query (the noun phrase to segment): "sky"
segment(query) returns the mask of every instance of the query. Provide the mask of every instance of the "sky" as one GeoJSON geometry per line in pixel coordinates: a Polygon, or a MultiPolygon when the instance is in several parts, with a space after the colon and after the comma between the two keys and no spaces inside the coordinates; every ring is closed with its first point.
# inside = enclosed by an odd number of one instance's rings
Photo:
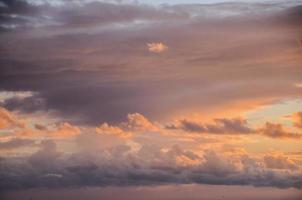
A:
{"type": "Polygon", "coordinates": [[[297,0],[279,1],[185,1],[71,0],[0,0],[0,198],[5,200],[22,199],[91,199],[200,200],[235,199],[262,200],[297,200],[302,198],[302,16],[302,1],[297,0]]]}

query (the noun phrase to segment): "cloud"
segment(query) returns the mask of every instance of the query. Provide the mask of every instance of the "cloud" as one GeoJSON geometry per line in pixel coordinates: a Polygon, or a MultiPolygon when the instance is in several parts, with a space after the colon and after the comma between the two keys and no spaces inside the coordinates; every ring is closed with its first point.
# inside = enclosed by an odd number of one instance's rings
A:
{"type": "Polygon", "coordinates": [[[259,128],[251,126],[252,119],[234,118],[229,116],[242,116],[248,110],[286,99],[301,99],[299,88],[291,87],[301,79],[301,53],[296,41],[301,37],[300,7],[286,9],[300,3],[260,4],[231,4],[159,6],[155,7],[138,4],[115,4],[103,2],[65,3],[61,5],[37,4],[13,0],[4,2],[6,6],[0,8],[1,45],[0,72],[0,105],[4,107],[0,109],[1,147],[8,149],[31,147],[30,139],[35,141],[35,148],[27,148],[13,156],[4,154],[0,157],[0,190],[49,187],[129,186],[167,184],[210,184],[268,186],[286,188],[292,187],[301,188],[301,161],[290,156],[254,153],[276,147],[283,149],[296,149],[300,140],[300,118],[297,113],[294,123],[295,127],[290,127],[270,121],[259,128]],[[189,116],[200,116],[213,122],[192,120],[189,116]],[[175,119],[183,119],[164,128],[163,123],[175,119]],[[1,92],[15,93],[29,92],[30,95],[8,95],[1,92]],[[148,51],[159,53],[169,52],[163,56],[156,56],[148,51]],[[254,135],[270,138],[255,141],[254,135]],[[295,140],[277,141],[271,138],[280,139],[290,138],[295,140]]]}
{"type": "Polygon", "coordinates": [[[267,136],[274,138],[285,138],[300,139],[302,136],[302,134],[289,132],[285,130],[282,124],[276,124],[268,122],[267,122],[262,129],[259,130],[261,133],[267,136]]]}
{"type": "Polygon", "coordinates": [[[229,119],[225,118],[219,118],[214,120],[215,123],[209,124],[211,123],[205,124],[204,124],[188,120],[188,119],[181,120],[179,125],[168,125],[167,128],[170,129],[181,129],[185,131],[198,133],[202,133],[223,134],[247,134],[252,133],[255,131],[247,126],[247,121],[240,118],[229,119]]]}
{"type": "Polygon", "coordinates": [[[278,169],[283,169],[298,170],[299,168],[296,164],[287,157],[286,157],[282,155],[268,155],[264,156],[264,162],[267,168],[278,169]]]}
{"type": "Polygon", "coordinates": [[[33,167],[33,170],[37,170],[38,173],[42,173],[43,175],[44,176],[53,172],[50,172],[54,170],[59,166],[59,160],[62,155],[62,153],[57,151],[57,147],[55,142],[51,140],[45,140],[40,143],[40,149],[36,152],[28,157],[28,161],[27,161],[30,166],[28,167],[33,167]]]}
{"type": "Polygon", "coordinates": [[[165,44],[161,43],[147,43],[148,49],[150,52],[159,53],[166,51],[168,48],[165,44]]]}
{"type": "Polygon", "coordinates": [[[125,128],[136,131],[148,131],[157,130],[157,129],[156,125],[151,122],[144,116],[138,113],[132,113],[127,115],[127,120],[129,120],[125,123],[122,123],[121,126],[125,126],[125,128]]]}
{"type": "Polygon", "coordinates": [[[100,126],[96,128],[96,132],[101,134],[105,134],[114,135],[124,138],[128,138],[133,136],[133,133],[138,134],[136,133],[141,133],[154,131],[158,131],[159,129],[156,125],[151,122],[145,117],[142,115],[138,113],[131,113],[127,115],[127,121],[121,123],[117,126],[112,126],[107,123],[104,123],[100,126]]]}
{"type": "Polygon", "coordinates": [[[33,96],[34,94],[32,92],[28,91],[3,91],[1,92],[0,90],[0,102],[2,103],[6,100],[12,98],[19,98],[21,99],[33,96]]]}
{"type": "Polygon", "coordinates": [[[2,158],[0,166],[1,170],[6,169],[6,173],[0,173],[1,180],[0,185],[0,190],[15,189],[20,189],[42,187],[71,187],[104,186],[120,186],[166,184],[191,184],[189,183],[224,185],[241,185],[270,186],[284,188],[294,187],[301,188],[301,173],[296,170],[288,170],[284,171],[284,168],[288,169],[292,169],[292,165],[277,158],[277,161],[267,156],[264,161],[269,167],[264,169],[264,163],[261,163],[255,158],[244,155],[238,158],[225,156],[214,151],[205,151],[202,155],[193,153],[175,146],[165,151],[157,146],[146,145],[135,151],[128,146],[117,146],[104,149],[83,154],[82,151],[70,154],[65,154],[57,150],[56,144],[52,141],[46,141],[41,143],[39,150],[28,157],[18,158],[2,158]],[[49,176],[49,174],[56,174],[56,176],[49,176]],[[189,165],[189,161],[195,163],[189,165]]]}
{"type": "Polygon", "coordinates": [[[52,131],[49,131],[48,134],[51,137],[60,137],[58,138],[72,137],[80,134],[81,132],[80,128],[76,126],[74,126],[66,122],[62,122],[64,123],[58,123],[60,124],[56,125],[56,129],[52,131]]]}
{"type": "Polygon", "coordinates": [[[296,126],[298,128],[302,129],[302,112],[298,112],[293,115],[294,126],[296,126]]]}
{"type": "MultiPolygon", "coordinates": [[[[181,130],[185,132],[190,132],[199,134],[203,133],[204,134],[225,134],[230,135],[234,134],[241,135],[251,135],[255,134],[262,135],[273,138],[286,139],[298,139],[302,138],[302,133],[296,133],[288,131],[285,129],[284,125],[267,122],[260,128],[253,128],[248,126],[247,120],[240,118],[226,119],[228,118],[219,118],[214,120],[215,123],[203,123],[192,121],[188,119],[181,120],[177,123],[174,123],[166,125],[165,128],[169,130],[181,130]]],[[[300,113],[296,113],[295,115],[297,119],[294,123],[295,126],[299,127],[300,113]]]]}
{"type": "Polygon", "coordinates": [[[5,30],[18,30],[26,28],[55,27],[61,27],[63,26],[71,28],[77,28],[98,26],[115,25],[131,23],[137,21],[146,21],[171,19],[183,17],[175,12],[167,12],[163,9],[159,9],[154,7],[143,4],[138,4],[130,3],[132,4],[117,3],[106,1],[61,1],[59,4],[58,1],[44,2],[46,3],[31,2],[27,0],[16,0],[8,1],[4,0],[4,7],[0,7],[0,12],[3,16],[0,20],[0,26],[5,30]]]}
{"type": "MultiPolygon", "coordinates": [[[[54,138],[59,139],[70,138],[79,135],[81,132],[81,128],[77,126],[71,124],[67,122],[57,122],[55,120],[46,125],[36,123],[37,119],[33,116],[27,116],[25,117],[20,114],[15,114],[5,109],[0,107],[0,129],[4,130],[3,135],[1,135],[0,139],[12,139],[16,138],[25,139],[31,139],[35,140],[43,138],[54,138]]],[[[50,120],[47,117],[43,120],[50,120]]]]}
{"type": "MultiPolygon", "coordinates": [[[[201,132],[201,133],[206,131],[206,128],[201,124],[187,120],[182,120],[181,123],[181,128],[187,131],[192,132],[201,132]]],[[[173,128],[177,128],[178,127],[171,125],[173,126],[168,126],[168,128],[173,129],[173,128]]]]}
{"type": "MultiPolygon", "coordinates": [[[[260,10],[256,16],[250,13],[245,16],[214,19],[207,17],[190,17],[189,13],[193,15],[201,14],[199,5],[172,7],[167,6],[159,7],[136,5],[125,5],[91,2],[80,6],[68,4],[60,6],[35,5],[40,12],[17,11],[15,8],[6,10],[4,15],[29,15],[35,13],[29,20],[47,16],[45,20],[56,21],[57,25],[42,26],[34,28],[28,21],[18,29],[3,33],[1,57],[0,83],[2,91],[33,91],[37,96],[22,100],[15,98],[7,101],[5,106],[25,112],[54,111],[68,122],[91,125],[98,125],[104,122],[114,123],[121,122],[126,114],[137,112],[156,120],[166,119],[176,112],[210,112],[214,109],[238,102],[244,103],[259,100],[258,105],[286,98],[297,97],[297,88],[288,86],[293,84],[293,80],[299,80],[296,76],[300,71],[300,55],[293,41],[300,37],[288,24],[276,17],[281,18],[286,9],[280,9],[279,5],[258,5],[260,10]],[[173,44],[173,50],[163,57],[155,57],[147,53],[147,43],[164,44],[173,44]],[[276,10],[259,23],[255,23],[263,10],[270,9],[276,10]],[[285,35],[281,27],[289,28],[285,35]],[[285,77],[280,80],[280,73],[285,77]],[[261,86],[262,90],[255,90],[261,86]],[[5,41],[11,41],[8,45],[5,41]],[[287,69],[281,67],[287,65],[287,69]]],[[[231,9],[235,5],[231,4],[229,6],[221,5],[206,6],[203,10],[213,7],[231,9]]],[[[236,7],[237,11],[253,5],[248,4],[242,9],[236,7]]],[[[301,26],[294,25],[298,31],[301,26]]]]}
{"type": "Polygon", "coordinates": [[[9,110],[13,110],[12,111],[16,110],[27,113],[31,113],[36,111],[45,110],[46,108],[46,101],[42,98],[38,97],[38,95],[35,95],[27,97],[17,96],[6,99],[2,102],[1,101],[0,106],[4,107],[9,110]]]}
{"type": "Polygon", "coordinates": [[[124,138],[128,138],[132,136],[132,134],[121,129],[121,128],[113,126],[111,126],[107,123],[103,123],[102,125],[96,128],[96,132],[100,134],[116,135],[117,136],[124,138]]]}
{"type": "Polygon", "coordinates": [[[216,125],[207,125],[207,129],[209,132],[218,133],[252,133],[253,131],[252,129],[247,126],[247,121],[240,118],[230,119],[223,118],[221,119],[215,119],[216,125]]]}
{"type": "Polygon", "coordinates": [[[15,127],[23,127],[24,125],[21,120],[18,120],[14,115],[4,108],[0,107],[0,129],[3,129],[15,127]]]}
{"type": "MultiPolygon", "coordinates": [[[[47,124],[48,125],[35,123],[35,118],[30,118],[25,121],[18,115],[14,115],[10,112],[3,108],[0,111],[2,111],[1,120],[2,129],[12,128],[11,135],[5,135],[2,137],[20,137],[25,138],[34,137],[41,138],[45,137],[52,138],[72,138],[84,132],[91,131],[103,135],[117,136],[126,139],[142,135],[153,133],[161,135],[169,135],[172,137],[179,134],[180,129],[184,133],[192,133],[198,135],[212,135],[216,136],[223,135],[261,135],[278,139],[301,139],[301,133],[296,133],[288,131],[285,129],[284,125],[267,122],[260,128],[254,128],[249,126],[247,120],[240,118],[215,118],[212,123],[202,123],[187,119],[180,120],[174,123],[169,123],[166,125],[156,122],[152,122],[144,116],[138,113],[131,113],[127,115],[127,120],[115,125],[110,125],[109,123],[105,122],[98,126],[86,127],[74,125],[67,122],[55,122],[47,124]]],[[[298,116],[298,121],[294,119],[294,126],[297,126],[299,121],[299,113],[295,113],[293,116],[298,116]]]]}
{"type": "MultiPolygon", "coordinates": [[[[241,185],[268,186],[284,188],[294,187],[298,189],[302,187],[299,181],[301,177],[300,166],[282,154],[266,154],[262,156],[255,156],[244,151],[238,153],[238,150],[230,151],[221,150],[218,146],[209,146],[196,151],[193,146],[187,146],[180,142],[175,146],[175,139],[180,135],[169,135],[170,141],[157,142],[150,139],[155,136],[154,124],[140,113],[129,114],[126,121],[115,126],[105,123],[95,128],[73,126],[67,123],[61,123],[49,124],[45,127],[35,126],[31,130],[25,129],[31,134],[29,139],[13,139],[0,143],[0,148],[8,149],[31,146],[40,147],[37,151],[21,154],[14,157],[3,156],[0,165],[0,171],[6,169],[6,173],[0,173],[0,190],[33,188],[40,187],[61,188],[70,187],[105,186],[125,186],[175,184],[188,184],[241,185]],[[74,147],[67,152],[62,142],[64,138],[74,147]],[[138,137],[150,137],[148,141],[138,141],[138,137]],[[38,145],[38,137],[42,142],[38,145]]],[[[240,118],[229,119],[219,118],[209,124],[205,123],[202,127],[213,132],[216,138],[221,134],[239,134],[240,130],[244,134],[250,134],[250,129],[246,127],[247,121],[240,118]]],[[[200,124],[190,124],[188,120],[182,122],[182,128],[186,127],[188,132],[203,131],[195,127],[200,124]]],[[[156,130],[161,133],[166,130],[159,130],[160,126],[156,126],[156,130]]],[[[155,133],[162,139],[163,135],[155,133]]],[[[285,137],[278,134],[274,137],[285,137]]],[[[195,141],[200,145],[200,141],[195,141]]]]}

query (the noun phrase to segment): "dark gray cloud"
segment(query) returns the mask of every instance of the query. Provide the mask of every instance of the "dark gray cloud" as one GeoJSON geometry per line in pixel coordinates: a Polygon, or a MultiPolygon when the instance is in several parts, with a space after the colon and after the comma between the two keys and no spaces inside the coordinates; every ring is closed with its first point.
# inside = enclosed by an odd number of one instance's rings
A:
{"type": "MultiPolygon", "coordinates": [[[[94,2],[79,6],[69,4],[57,7],[49,5],[30,5],[24,1],[7,1],[7,6],[0,11],[4,15],[15,14],[39,19],[43,15],[46,21],[53,21],[56,25],[45,24],[37,28],[29,27],[1,33],[0,47],[0,91],[34,91],[37,95],[22,100],[14,98],[5,100],[4,106],[12,110],[19,110],[29,112],[54,110],[69,121],[75,121],[90,124],[97,124],[103,121],[120,122],[127,113],[139,112],[151,119],[163,118],[177,110],[205,110],[227,103],[249,100],[258,97],[269,98],[298,97],[298,89],[290,86],[295,82],[299,82],[301,78],[301,58],[297,41],[300,36],[300,26],[295,23],[289,24],[290,20],[300,16],[299,6],[289,10],[280,9],[280,5],[253,5],[272,12],[262,15],[260,9],[258,14],[252,13],[244,17],[232,16],[215,18],[200,16],[196,18],[195,13],[202,15],[209,7],[200,5],[155,7],[138,4],[113,4],[101,2],[94,2]],[[168,50],[158,55],[150,54],[147,49],[146,44],[151,42],[161,42],[168,46],[168,50]]],[[[238,11],[247,7],[236,5],[211,5],[211,9],[223,10],[234,9],[238,11]]]]}
{"type": "Polygon", "coordinates": [[[42,142],[40,150],[28,157],[16,158],[2,158],[0,166],[1,171],[0,188],[2,190],[44,187],[55,188],[67,187],[108,186],[118,186],[172,184],[186,184],[190,183],[224,185],[239,185],[270,186],[284,188],[294,187],[297,188],[302,188],[301,175],[300,171],[289,171],[285,169],[292,169],[292,165],[283,165],[281,170],[265,168],[258,161],[246,156],[241,157],[240,160],[235,161],[224,157],[213,151],[206,151],[202,157],[192,152],[183,150],[175,145],[166,152],[161,151],[158,147],[150,145],[143,146],[138,152],[131,152],[129,147],[119,145],[94,152],[82,150],[71,155],[65,154],[58,151],[54,142],[50,141],[42,142]],[[191,166],[192,165],[185,166],[177,164],[177,157],[182,156],[190,160],[196,160],[203,158],[204,161],[197,165],[191,166]],[[237,168],[238,162],[244,168],[237,168]],[[119,156],[116,156],[117,151],[119,156]]]}
{"type": "MultiPolygon", "coordinates": [[[[292,132],[285,129],[284,125],[275,123],[267,122],[260,128],[253,128],[249,127],[247,122],[245,119],[237,118],[230,119],[224,118],[217,118],[219,119],[214,119],[214,123],[206,123],[196,122],[191,120],[185,119],[173,124],[169,124],[165,126],[166,129],[175,130],[182,130],[186,132],[191,132],[199,134],[205,133],[210,134],[240,134],[244,135],[249,134],[257,134],[262,135],[273,138],[286,139],[300,139],[302,136],[301,132],[292,132]]],[[[299,113],[295,114],[299,116],[299,113]]]]}
{"type": "Polygon", "coordinates": [[[264,125],[264,127],[259,131],[263,134],[270,137],[275,138],[289,138],[298,139],[302,137],[302,134],[301,134],[297,132],[290,132],[285,130],[283,125],[281,124],[276,124],[268,122],[264,125]]]}
{"type": "Polygon", "coordinates": [[[180,123],[176,125],[172,124],[173,125],[167,125],[166,128],[169,129],[178,129],[190,132],[201,133],[223,134],[248,134],[253,133],[256,131],[251,128],[249,128],[246,120],[238,118],[231,119],[223,118],[217,118],[219,119],[214,119],[214,123],[205,123],[205,124],[192,121],[185,119],[180,121],[180,123]]]}
{"type": "Polygon", "coordinates": [[[20,0],[1,0],[2,5],[4,5],[5,6],[0,6],[0,13],[3,14],[3,13],[8,14],[33,14],[34,9],[35,11],[35,6],[31,4],[26,1],[20,0]]]}
{"type": "MultiPolygon", "coordinates": [[[[206,127],[203,126],[203,125],[193,122],[186,120],[182,120],[181,123],[183,125],[181,125],[184,130],[191,132],[206,132],[206,127]]],[[[173,128],[172,126],[171,128],[173,128]]]]}
{"type": "Polygon", "coordinates": [[[0,7],[0,24],[2,29],[12,30],[26,28],[36,28],[46,26],[63,26],[66,28],[72,28],[81,27],[81,28],[106,25],[116,23],[132,22],[136,20],[149,20],[172,19],[187,17],[182,14],[179,14],[175,12],[166,12],[165,10],[142,4],[125,4],[96,1],[86,2],[68,1],[62,2],[62,6],[56,6],[50,3],[40,4],[34,4],[28,1],[19,0],[7,1],[2,1],[4,6],[0,7]]]}
{"type": "Polygon", "coordinates": [[[26,1],[20,0],[1,0],[0,2],[2,6],[0,6],[0,31],[11,30],[22,28],[35,26],[42,22],[43,18],[44,17],[39,17],[39,13],[40,15],[43,7],[33,5],[26,1]]]}
{"type": "Polygon", "coordinates": [[[32,113],[36,111],[45,110],[46,104],[45,100],[36,96],[33,96],[29,97],[24,97],[26,98],[18,97],[14,97],[7,99],[0,103],[0,106],[4,107],[10,110],[17,110],[26,113],[32,113]]]}

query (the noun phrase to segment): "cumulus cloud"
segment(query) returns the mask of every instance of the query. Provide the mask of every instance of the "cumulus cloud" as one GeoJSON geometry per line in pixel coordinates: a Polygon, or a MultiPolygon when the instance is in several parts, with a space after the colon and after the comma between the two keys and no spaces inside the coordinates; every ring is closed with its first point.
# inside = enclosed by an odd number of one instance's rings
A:
{"type": "Polygon", "coordinates": [[[64,123],[59,123],[56,127],[54,131],[51,131],[47,134],[53,137],[71,137],[80,134],[81,132],[80,128],[76,126],[74,126],[66,122],[62,122],[64,123]]]}
{"type": "Polygon", "coordinates": [[[102,134],[115,135],[124,138],[129,138],[133,136],[133,134],[143,133],[146,132],[159,131],[159,127],[158,127],[147,119],[146,117],[138,113],[131,113],[127,115],[127,121],[121,123],[116,126],[109,125],[108,123],[104,123],[95,129],[97,133],[102,134]]]}
{"type": "Polygon", "coordinates": [[[230,157],[224,156],[214,151],[205,151],[202,156],[175,146],[165,151],[155,146],[143,146],[134,152],[129,146],[117,146],[86,154],[79,152],[71,154],[63,154],[57,150],[57,148],[53,141],[46,141],[41,143],[41,149],[27,158],[3,158],[0,166],[1,170],[6,169],[6,173],[2,173],[0,185],[1,190],[10,189],[20,189],[38,187],[103,186],[113,185],[118,186],[143,185],[178,183],[195,183],[233,185],[271,186],[285,188],[292,187],[301,188],[301,173],[298,171],[284,170],[284,168],[291,169],[293,165],[284,162],[279,160],[272,160],[269,156],[264,159],[269,168],[263,168],[264,163],[251,165],[260,162],[255,158],[243,156],[238,159],[230,157]],[[196,163],[184,165],[183,158],[196,163]],[[49,174],[57,174],[54,176],[49,174]]]}
{"type": "Polygon", "coordinates": [[[281,124],[276,124],[268,122],[267,122],[261,130],[260,128],[260,132],[265,135],[274,138],[289,138],[298,139],[302,137],[302,134],[289,132],[285,130],[283,125],[281,124]]]}
{"type": "MultiPolygon", "coordinates": [[[[166,129],[175,130],[182,130],[185,132],[190,132],[200,134],[200,133],[217,134],[228,134],[232,135],[233,134],[244,135],[255,134],[262,135],[273,138],[285,139],[287,138],[294,139],[298,139],[302,138],[302,134],[298,132],[297,133],[293,132],[287,131],[284,125],[275,123],[267,122],[260,128],[253,128],[248,125],[247,120],[240,118],[226,119],[228,118],[222,118],[218,119],[214,119],[214,123],[202,123],[193,121],[187,119],[181,120],[177,123],[165,125],[166,129]]],[[[297,115],[299,120],[299,112],[297,115]]],[[[297,126],[297,123],[294,124],[297,126]]]]}
{"type": "Polygon", "coordinates": [[[132,134],[121,129],[121,128],[113,126],[111,126],[107,123],[103,123],[102,125],[96,128],[96,132],[100,134],[116,135],[117,136],[124,138],[128,138],[132,136],[132,134]]]}
{"type": "Polygon", "coordinates": [[[191,132],[202,133],[225,134],[243,134],[252,133],[255,131],[254,130],[248,127],[247,122],[246,120],[239,118],[230,119],[224,118],[217,118],[219,119],[214,119],[214,123],[210,124],[210,123],[205,124],[192,121],[185,119],[180,121],[180,124],[176,125],[168,125],[167,128],[170,129],[181,129],[185,131],[191,132]]]}
{"type": "MultiPolygon", "coordinates": [[[[92,127],[84,127],[71,124],[67,122],[57,122],[46,124],[41,124],[35,123],[34,119],[27,119],[27,121],[22,121],[20,115],[14,115],[6,109],[2,108],[1,123],[3,129],[8,128],[12,128],[11,134],[2,137],[20,137],[25,138],[36,137],[41,138],[45,137],[54,138],[72,138],[88,130],[91,132],[95,132],[102,135],[110,135],[120,137],[125,139],[135,137],[139,135],[154,133],[161,135],[172,134],[171,137],[178,135],[178,131],[182,131],[184,133],[192,133],[198,135],[212,135],[216,136],[223,135],[261,135],[278,139],[300,139],[302,134],[298,132],[296,133],[287,130],[284,125],[267,122],[261,127],[257,128],[249,126],[247,120],[240,118],[215,118],[212,123],[206,123],[198,122],[188,119],[183,119],[176,122],[165,125],[157,122],[153,122],[144,116],[138,113],[129,113],[125,121],[111,126],[107,121],[94,128],[92,127]]],[[[298,117],[299,120],[299,113],[293,115],[298,117]]],[[[298,127],[296,122],[294,120],[294,125],[298,127]]]]}
{"type": "MultiPolygon", "coordinates": [[[[0,190],[42,187],[57,187],[118,186],[165,184],[188,184],[193,183],[231,185],[241,185],[270,186],[284,188],[294,187],[302,188],[300,166],[292,160],[280,154],[269,154],[253,156],[244,151],[240,153],[236,151],[222,151],[218,148],[207,148],[196,151],[195,148],[176,145],[170,142],[156,143],[134,139],[142,135],[153,137],[151,133],[155,131],[154,124],[139,113],[128,114],[128,119],[124,122],[114,126],[107,123],[102,124],[94,129],[86,127],[80,128],[67,123],[60,123],[35,126],[30,130],[23,130],[33,134],[27,139],[13,139],[0,143],[0,149],[14,149],[34,145],[40,149],[29,154],[19,154],[15,157],[3,156],[0,165],[0,171],[5,170],[5,173],[0,173],[0,190]],[[66,152],[63,145],[56,142],[65,138],[75,147],[66,152]],[[42,141],[38,146],[37,138],[42,141]]],[[[203,125],[204,129],[200,129],[200,124],[191,124],[187,121],[181,121],[182,129],[191,132],[211,130],[217,138],[221,134],[237,134],[241,132],[250,135],[250,129],[246,127],[247,122],[240,118],[230,119],[221,118],[213,120],[215,123],[203,125]]],[[[160,126],[155,127],[159,134],[165,130],[158,130],[160,126]]],[[[172,139],[177,136],[169,135],[172,139]]]]}
{"type": "Polygon", "coordinates": [[[0,140],[10,138],[12,139],[16,137],[23,139],[33,139],[33,140],[41,138],[68,138],[73,137],[81,133],[81,128],[77,126],[72,125],[67,122],[53,122],[46,125],[34,123],[36,119],[28,116],[26,120],[18,114],[14,114],[11,112],[1,107],[0,108],[0,130],[7,130],[4,134],[0,136],[0,140]]]}
{"type": "Polygon", "coordinates": [[[168,48],[169,47],[162,43],[148,43],[147,45],[148,49],[150,52],[159,53],[166,51],[168,48]]]}
{"type": "Polygon", "coordinates": [[[127,120],[129,120],[125,123],[122,123],[121,125],[128,129],[132,130],[141,131],[148,131],[157,130],[157,129],[156,125],[149,121],[146,117],[141,114],[137,113],[132,113],[127,115],[127,120]]]}

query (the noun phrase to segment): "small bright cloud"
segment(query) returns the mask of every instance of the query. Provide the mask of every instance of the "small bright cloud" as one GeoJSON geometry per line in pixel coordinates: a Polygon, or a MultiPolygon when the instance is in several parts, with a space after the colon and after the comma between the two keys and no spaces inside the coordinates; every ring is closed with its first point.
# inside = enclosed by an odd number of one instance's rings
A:
{"type": "Polygon", "coordinates": [[[164,45],[166,44],[160,43],[147,43],[148,49],[150,52],[159,53],[160,53],[168,49],[168,46],[164,45]]]}

